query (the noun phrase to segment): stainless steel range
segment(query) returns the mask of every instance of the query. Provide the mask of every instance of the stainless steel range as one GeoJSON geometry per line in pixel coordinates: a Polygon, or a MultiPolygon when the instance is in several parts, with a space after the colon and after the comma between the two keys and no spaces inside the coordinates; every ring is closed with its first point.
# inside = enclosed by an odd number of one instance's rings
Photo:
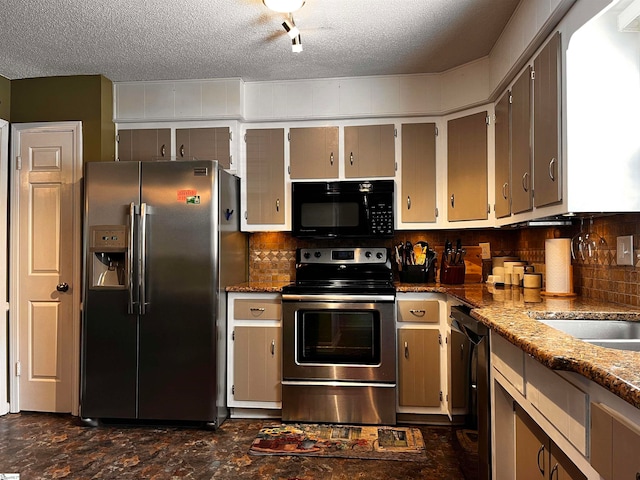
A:
{"type": "Polygon", "coordinates": [[[283,370],[282,421],[378,424],[395,424],[396,380],[395,292],[389,254],[387,248],[321,248],[317,249],[299,249],[297,253],[296,282],[284,288],[282,297],[283,319],[283,370]]]}

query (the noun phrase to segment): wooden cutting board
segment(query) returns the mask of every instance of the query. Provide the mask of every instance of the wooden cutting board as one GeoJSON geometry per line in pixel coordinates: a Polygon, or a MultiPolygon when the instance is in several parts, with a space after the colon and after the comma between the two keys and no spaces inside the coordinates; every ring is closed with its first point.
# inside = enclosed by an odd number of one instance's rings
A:
{"type": "Polygon", "coordinates": [[[478,246],[465,246],[463,247],[466,251],[465,262],[465,283],[482,283],[482,247],[478,246]]]}

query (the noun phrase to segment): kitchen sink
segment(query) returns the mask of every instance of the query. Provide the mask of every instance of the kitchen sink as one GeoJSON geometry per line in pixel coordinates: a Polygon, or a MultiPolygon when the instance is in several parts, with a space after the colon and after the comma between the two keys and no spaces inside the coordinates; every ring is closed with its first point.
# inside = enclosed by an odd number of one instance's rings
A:
{"type": "Polygon", "coordinates": [[[604,347],[622,350],[640,351],[640,322],[617,320],[577,319],[537,319],[542,323],[573,336],[588,343],[604,347]]]}

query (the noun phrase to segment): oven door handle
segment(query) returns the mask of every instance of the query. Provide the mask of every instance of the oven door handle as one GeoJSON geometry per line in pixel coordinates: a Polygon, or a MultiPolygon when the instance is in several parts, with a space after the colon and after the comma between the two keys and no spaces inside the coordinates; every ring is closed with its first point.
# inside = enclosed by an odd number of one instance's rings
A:
{"type": "Polygon", "coordinates": [[[297,301],[318,302],[322,301],[331,302],[395,302],[395,295],[370,295],[347,294],[331,294],[327,295],[323,294],[314,294],[310,295],[300,294],[282,294],[282,301],[297,301]]]}
{"type": "Polygon", "coordinates": [[[302,386],[317,386],[340,387],[371,387],[394,388],[396,387],[396,383],[386,383],[364,382],[338,381],[306,381],[284,380],[280,383],[283,385],[302,386]]]}

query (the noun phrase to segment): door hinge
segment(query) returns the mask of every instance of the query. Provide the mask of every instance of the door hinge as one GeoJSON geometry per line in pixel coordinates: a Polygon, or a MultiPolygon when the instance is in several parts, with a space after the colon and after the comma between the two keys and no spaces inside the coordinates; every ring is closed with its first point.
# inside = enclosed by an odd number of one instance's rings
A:
{"type": "Polygon", "coordinates": [[[232,390],[232,394],[235,394],[235,385],[232,385],[232,389],[230,390],[232,390]]]}
{"type": "Polygon", "coordinates": [[[230,155],[229,158],[229,162],[231,166],[233,163],[233,155],[230,155]]]}
{"type": "Polygon", "coordinates": [[[287,167],[288,172],[289,176],[291,172],[290,165],[287,167]]]}
{"type": "Polygon", "coordinates": [[[233,141],[233,132],[231,131],[229,131],[229,140],[232,141],[233,141]]]}
{"type": "Polygon", "coordinates": [[[509,104],[513,104],[513,96],[511,92],[509,94],[508,101],[509,99],[509,104]]]}
{"type": "Polygon", "coordinates": [[[398,135],[397,133],[397,129],[394,128],[394,136],[396,139],[398,135]]]}
{"type": "Polygon", "coordinates": [[[17,156],[16,159],[16,168],[17,170],[21,170],[22,164],[21,156],[17,156]]]}
{"type": "Polygon", "coordinates": [[[248,220],[248,212],[246,211],[245,210],[244,215],[245,220],[248,220]]]}
{"type": "Polygon", "coordinates": [[[436,218],[439,217],[439,211],[437,207],[435,209],[435,214],[436,218]]]}
{"type": "Polygon", "coordinates": [[[289,133],[288,131],[287,138],[289,142],[291,141],[291,137],[290,132],[289,133]]]}
{"type": "Polygon", "coordinates": [[[488,114],[485,118],[486,125],[490,125],[491,123],[491,116],[489,115],[488,114]]]}
{"type": "Polygon", "coordinates": [[[398,165],[396,161],[395,163],[395,171],[399,170],[398,169],[398,165]]]}
{"type": "Polygon", "coordinates": [[[116,142],[119,143],[120,141],[120,135],[118,134],[116,134],[116,142]]]}
{"type": "Polygon", "coordinates": [[[244,140],[246,144],[247,139],[247,135],[245,132],[244,136],[244,140]]]}
{"type": "Polygon", "coordinates": [[[236,340],[235,339],[235,331],[233,331],[232,334],[232,341],[236,340]]]}
{"type": "Polygon", "coordinates": [[[19,361],[18,360],[15,364],[15,375],[17,376],[21,376],[21,362],[19,361]]]}
{"type": "Polygon", "coordinates": [[[435,136],[438,136],[439,134],[439,130],[437,126],[435,128],[435,136]]]}
{"type": "Polygon", "coordinates": [[[441,390],[439,393],[439,399],[442,403],[443,399],[443,393],[441,390]]]}
{"type": "Polygon", "coordinates": [[[492,211],[491,210],[490,204],[487,204],[487,212],[488,214],[492,211]]]}
{"type": "Polygon", "coordinates": [[[442,345],[442,336],[439,332],[438,336],[438,340],[440,345],[442,345]]]}
{"type": "Polygon", "coordinates": [[[535,80],[535,70],[532,69],[530,75],[531,80],[535,80]]]}

